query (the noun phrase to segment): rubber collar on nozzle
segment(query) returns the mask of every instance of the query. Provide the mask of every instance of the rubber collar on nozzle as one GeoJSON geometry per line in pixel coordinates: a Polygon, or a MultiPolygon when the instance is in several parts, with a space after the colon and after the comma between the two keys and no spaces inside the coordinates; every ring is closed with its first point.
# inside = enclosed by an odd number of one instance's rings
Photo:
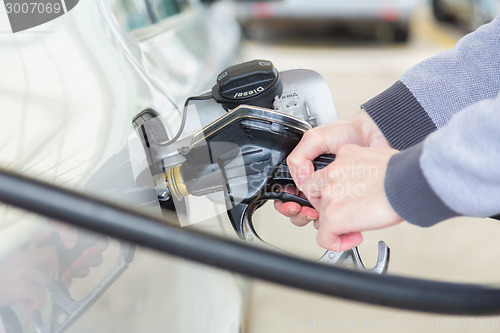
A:
{"type": "Polygon", "coordinates": [[[223,106],[225,110],[233,109],[239,105],[244,104],[263,107],[272,109],[274,100],[276,96],[281,96],[283,90],[280,78],[279,73],[272,63],[267,60],[257,59],[229,67],[218,75],[216,84],[212,89],[212,93],[215,100],[223,106]]]}

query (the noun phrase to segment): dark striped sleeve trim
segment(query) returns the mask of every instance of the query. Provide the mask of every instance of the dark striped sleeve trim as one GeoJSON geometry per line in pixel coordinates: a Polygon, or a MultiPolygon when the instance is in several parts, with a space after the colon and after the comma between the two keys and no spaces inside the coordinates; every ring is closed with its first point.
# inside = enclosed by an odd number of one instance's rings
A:
{"type": "Polygon", "coordinates": [[[423,142],[411,148],[399,153],[393,155],[389,162],[386,174],[385,183],[385,189],[386,195],[393,209],[404,219],[413,224],[425,227],[431,226],[441,221],[461,215],[448,207],[437,195],[432,189],[425,177],[421,169],[419,162],[423,147],[423,142]]]}
{"type": "Polygon", "coordinates": [[[393,148],[401,150],[411,147],[420,142],[429,134],[437,129],[437,128],[427,113],[413,95],[406,85],[398,80],[395,84],[377,96],[362,105],[362,107],[370,116],[373,119],[393,148]]]}

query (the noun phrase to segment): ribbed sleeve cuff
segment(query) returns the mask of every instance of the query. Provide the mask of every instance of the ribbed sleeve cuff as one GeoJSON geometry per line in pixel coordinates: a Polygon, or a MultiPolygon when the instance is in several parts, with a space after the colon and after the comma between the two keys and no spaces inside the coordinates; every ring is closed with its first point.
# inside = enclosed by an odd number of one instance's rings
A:
{"type": "Polygon", "coordinates": [[[444,204],[431,188],[422,172],[419,162],[423,147],[423,142],[414,147],[394,155],[389,162],[385,182],[385,190],[388,200],[395,211],[404,219],[410,223],[424,227],[431,226],[441,221],[460,215],[444,204]]]}
{"type": "Polygon", "coordinates": [[[377,96],[362,105],[362,108],[367,112],[377,125],[393,148],[401,150],[411,147],[420,142],[429,134],[437,128],[423,108],[405,84],[398,80],[395,84],[377,96]]]}

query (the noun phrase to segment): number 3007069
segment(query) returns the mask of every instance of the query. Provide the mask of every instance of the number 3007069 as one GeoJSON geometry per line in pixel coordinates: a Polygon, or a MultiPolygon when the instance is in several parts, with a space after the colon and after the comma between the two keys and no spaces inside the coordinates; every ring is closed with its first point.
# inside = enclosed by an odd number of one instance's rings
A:
{"type": "Polygon", "coordinates": [[[60,3],[52,3],[32,2],[28,3],[26,2],[24,3],[5,3],[6,9],[8,14],[14,13],[17,14],[29,14],[27,13],[36,14],[34,13],[42,14],[47,13],[45,14],[59,13],[63,10],[60,3]]]}

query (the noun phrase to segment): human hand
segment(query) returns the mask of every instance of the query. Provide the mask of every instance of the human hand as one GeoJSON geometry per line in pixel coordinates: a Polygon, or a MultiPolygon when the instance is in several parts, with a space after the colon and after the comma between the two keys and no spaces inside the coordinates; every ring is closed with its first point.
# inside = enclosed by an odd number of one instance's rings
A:
{"type": "Polygon", "coordinates": [[[41,307],[46,297],[46,288],[54,278],[58,270],[58,257],[56,248],[52,246],[40,246],[42,239],[36,239],[25,248],[16,252],[10,257],[0,263],[0,307],[21,303],[28,310],[33,310],[41,307]]]}
{"type": "Polygon", "coordinates": [[[89,275],[91,268],[97,267],[101,265],[103,261],[103,253],[107,248],[109,244],[107,238],[102,238],[95,244],[85,249],[81,252],[80,256],[73,261],[70,266],[61,273],[61,279],[68,289],[70,287],[74,278],[83,278],[89,275]]]}
{"type": "Polygon", "coordinates": [[[99,266],[102,262],[103,258],[102,254],[108,245],[107,239],[100,239],[81,251],[78,257],[74,259],[64,271],[60,272],[63,263],[60,262],[60,251],[69,250],[77,245],[78,237],[96,237],[80,234],[78,230],[62,224],[57,224],[39,232],[24,248],[18,250],[11,256],[0,262],[0,307],[22,303],[27,310],[39,309],[43,304],[46,297],[46,289],[51,282],[55,280],[58,273],[61,280],[69,287],[73,278],[88,276],[91,267],[99,266]],[[54,243],[55,239],[60,239],[62,247],[54,243]],[[59,236],[54,238],[54,234],[59,236]]]}
{"type": "MultiPolygon", "coordinates": [[[[381,147],[390,148],[390,145],[374,122],[363,109],[356,116],[350,119],[337,121],[317,127],[306,132],[300,142],[288,157],[287,162],[294,182],[300,187],[303,181],[314,172],[312,161],[321,154],[330,153],[336,153],[340,147],[346,144],[356,144],[360,146],[373,147],[381,147]]],[[[275,208],[282,214],[290,218],[293,223],[298,226],[303,226],[318,218],[319,214],[315,209],[308,207],[303,207],[294,202],[289,202],[283,203],[276,200],[274,203],[275,208]]],[[[291,194],[298,194],[301,192],[298,191],[291,194]]]]}
{"type": "MultiPolygon", "coordinates": [[[[107,248],[109,244],[107,238],[99,238],[96,242],[88,239],[83,239],[90,244],[88,247],[82,249],[78,257],[71,262],[60,274],[60,278],[68,289],[71,286],[73,278],[81,278],[85,277],[89,274],[92,267],[97,267],[101,265],[103,260],[103,253],[107,248]]],[[[85,237],[85,238],[96,237],[96,236],[84,233],[76,229],[66,225],[60,224],[58,228],[59,237],[64,247],[63,251],[67,250],[69,251],[76,246],[80,238],[85,237]]]]}
{"type": "Polygon", "coordinates": [[[318,244],[327,249],[337,252],[345,251],[359,245],[362,241],[361,231],[384,228],[398,223],[404,220],[393,210],[385,194],[384,182],[387,166],[390,158],[399,151],[388,148],[370,148],[349,144],[338,148],[335,161],[323,169],[316,171],[302,183],[300,187],[313,206],[319,210],[319,218],[315,222],[315,226],[318,230],[317,239],[318,244]]]}

